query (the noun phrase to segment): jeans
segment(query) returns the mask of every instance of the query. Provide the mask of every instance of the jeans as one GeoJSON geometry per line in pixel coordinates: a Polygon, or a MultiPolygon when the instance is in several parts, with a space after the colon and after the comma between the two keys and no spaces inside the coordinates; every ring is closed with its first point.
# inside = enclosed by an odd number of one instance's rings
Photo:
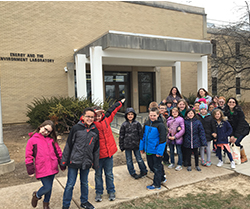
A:
{"type": "Polygon", "coordinates": [[[97,171],[96,169],[95,176],[95,186],[96,194],[103,194],[103,190],[104,190],[103,186],[102,171],[104,170],[106,181],[106,189],[108,193],[108,194],[113,193],[115,193],[114,179],[113,172],[113,156],[110,157],[112,158],[106,157],[108,158],[99,159],[99,167],[97,171]]]}
{"type": "Polygon", "coordinates": [[[136,174],[135,173],[132,157],[132,151],[133,151],[137,162],[140,169],[140,173],[143,174],[147,173],[147,171],[146,166],[142,158],[139,150],[125,150],[126,160],[127,164],[127,168],[129,172],[130,175],[136,174]]]}
{"type": "Polygon", "coordinates": [[[49,175],[51,176],[47,176],[40,179],[43,185],[38,191],[37,193],[37,197],[41,198],[43,194],[44,196],[44,202],[49,202],[50,200],[52,190],[53,182],[55,175],[49,175]]]}
{"type": "Polygon", "coordinates": [[[175,162],[174,155],[175,157],[174,150],[174,146],[176,146],[178,156],[178,160],[177,164],[181,166],[182,166],[182,158],[183,158],[182,154],[181,145],[173,144],[170,143],[169,145],[170,151],[170,156],[172,165],[173,164],[175,164],[175,162]]]}
{"type": "Polygon", "coordinates": [[[169,156],[167,150],[167,146],[166,144],[165,150],[163,156],[163,161],[167,163],[169,163],[169,156]]]}
{"type": "Polygon", "coordinates": [[[241,150],[243,146],[240,144],[240,143],[246,135],[241,135],[243,136],[238,137],[235,143],[235,145],[240,147],[241,150]]]}
{"type": "MultiPolygon", "coordinates": [[[[216,149],[217,155],[220,161],[221,160],[222,162],[222,158],[221,147],[217,147],[217,151],[216,149]]],[[[228,151],[225,146],[224,149],[224,150],[227,154],[230,161],[231,163],[233,161],[232,154],[229,152],[228,151]]]]}
{"type": "Polygon", "coordinates": [[[161,180],[162,182],[165,178],[164,175],[165,175],[164,173],[163,166],[161,162],[162,162],[162,157],[156,157],[156,155],[154,154],[150,155],[147,155],[147,160],[150,170],[152,170],[154,173],[153,185],[158,188],[159,187],[161,187],[161,180]]]}
{"type": "Polygon", "coordinates": [[[80,171],[80,186],[81,194],[80,199],[81,203],[84,203],[88,201],[88,179],[89,169],[85,169],[83,170],[81,169],[68,167],[68,172],[67,181],[63,196],[63,206],[65,207],[69,207],[72,199],[72,197],[74,186],[75,185],[78,172],[79,169],[80,171]]]}

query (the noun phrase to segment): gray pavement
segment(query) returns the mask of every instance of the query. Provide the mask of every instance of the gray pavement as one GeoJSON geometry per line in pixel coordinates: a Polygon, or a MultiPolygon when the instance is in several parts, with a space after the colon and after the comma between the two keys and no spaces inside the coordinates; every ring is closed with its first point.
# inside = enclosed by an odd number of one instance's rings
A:
{"type": "MultiPolygon", "coordinates": [[[[167,182],[162,185],[161,190],[155,191],[150,191],[146,190],[146,186],[152,183],[153,174],[149,173],[147,177],[142,179],[136,180],[129,176],[126,165],[115,167],[114,170],[114,175],[116,190],[116,200],[111,202],[108,198],[106,191],[104,190],[103,201],[97,204],[94,200],[95,196],[94,183],[94,171],[89,172],[89,200],[97,209],[102,208],[108,208],[112,205],[132,200],[141,197],[145,197],[154,194],[170,190],[179,187],[202,181],[208,178],[209,179],[234,173],[235,172],[250,176],[250,162],[239,165],[237,165],[235,170],[230,169],[230,164],[225,164],[220,168],[216,166],[218,160],[214,153],[212,156],[212,161],[213,165],[210,167],[201,167],[202,171],[200,172],[196,171],[193,165],[193,170],[189,173],[183,166],[183,170],[179,171],[175,171],[174,169],[169,169],[165,166],[164,166],[167,177],[167,182]]],[[[41,183],[37,181],[38,182],[4,188],[0,189],[0,208],[7,209],[13,208],[24,209],[34,208],[30,204],[32,192],[41,187],[41,183]]],[[[53,190],[50,205],[52,209],[58,209],[62,208],[62,197],[67,178],[65,177],[59,177],[54,180],[53,190]]],[[[71,209],[76,209],[80,208],[80,186],[79,179],[77,179],[73,195],[73,199],[71,203],[71,209]]],[[[245,148],[246,153],[250,158],[250,136],[247,136],[242,143],[245,148]]],[[[42,201],[39,201],[37,208],[42,209],[42,201]]],[[[136,170],[139,171],[137,165],[135,165],[136,170]]]]}

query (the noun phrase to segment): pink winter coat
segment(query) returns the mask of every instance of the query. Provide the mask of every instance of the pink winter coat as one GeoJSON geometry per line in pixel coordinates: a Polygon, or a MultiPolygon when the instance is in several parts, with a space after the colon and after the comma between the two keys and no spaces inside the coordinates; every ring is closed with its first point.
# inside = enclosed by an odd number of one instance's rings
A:
{"type": "Polygon", "coordinates": [[[58,144],[59,143],[54,143],[53,139],[49,137],[45,137],[41,134],[39,133],[35,133],[28,141],[27,143],[25,157],[25,161],[28,174],[31,175],[35,173],[37,179],[48,176],[56,174],[59,172],[58,166],[60,161],[62,157],[62,152],[58,144]],[[33,157],[35,160],[35,164],[34,166],[33,157]]]}
{"type": "Polygon", "coordinates": [[[168,144],[177,144],[179,145],[183,143],[183,136],[185,132],[185,126],[184,119],[182,117],[178,116],[177,118],[169,117],[167,120],[167,125],[169,129],[168,137],[171,136],[175,136],[176,138],[177,139],[173,140],[168,139],[168,144]],[[181,130],[179,131],[177,131],[178,126],[179,127],[181,127],[181,130]]]}

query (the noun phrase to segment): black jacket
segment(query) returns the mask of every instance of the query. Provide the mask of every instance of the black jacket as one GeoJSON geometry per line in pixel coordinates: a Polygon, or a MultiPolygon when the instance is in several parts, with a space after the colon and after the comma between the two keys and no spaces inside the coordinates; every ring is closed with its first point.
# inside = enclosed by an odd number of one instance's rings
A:
{"type": "Polygon", "coordinates": [[[210,114],[205,116],[204,119],[198,112],[197,117],[201,122],[205,131],[206,140],[209,141],[213,140],[212,132],[213,133],[217,133],[216,122],[210,114]]]}
{"type": "Polygon", "coordinates": [[[121,151],[128,150],[135,150],[139,149],[139,147],[140,139],[141,139],[143,135],[142,128],[141,124],[137,121],[135,120],[136,118],[136,114],[133,108],[127,108],[126,112],[125,113],[125,117],[126,121],[121,125],[119,136],[119,146],[121,151]],[[134,114],[134,118],[132,122],[130,123],[127,118],[127,114],[130,112],[131,112],[134,114]]]}
{"type": "Polygon", "coordinates": [[[245,119],[245,116],[241,108],[238,106],[235,107],[234,110],[233,114],[230,113],[230,109],[229,109],[228,105],[226,105],[224,114],[227,116],[229,122],[233,129],[231,136],[233,136],[237,138],[240,136],[246,136],[249,132],[249,125],[245,119]]]}
{"type": "Polygon", "coordinates": [[[89,128],[81,121],[80,121],[75,125],[73,126],[69,134],[63,153],[61,163],[61,165],[66,166],[68,166],[74,168],[87,169],[91,168],[92,165],[94,169],[98,169],[99,165],[99,132],[94,124],[92,124],[89,128]]]}

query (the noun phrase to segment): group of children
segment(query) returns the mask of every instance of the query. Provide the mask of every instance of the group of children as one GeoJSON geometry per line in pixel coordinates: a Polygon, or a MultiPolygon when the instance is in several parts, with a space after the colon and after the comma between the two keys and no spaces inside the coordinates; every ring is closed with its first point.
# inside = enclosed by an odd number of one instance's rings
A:
{"type": "MultiPolygon", "coordinates": [[[[149,106],[149,114],[144,123],[143,127],[136,119],[136,114],[133,108],[127,108],[125,115],[125,122],[121,125],[119,137],[119,146],[121,151],[125,151],[128,172],[135,179],[144,178],[147,174],[148,170],[140,154],[146,154],[147,163],[150,171],[154,173],[153,183],[145,187],[149,190],[161,189],[161,184],[167,181],[163,164],[168,165],[169,169],[173,168],[177,171],[181,171],[183,165],[187,167],[187,171],[191,171],[191,155],[194,154],[195,158],[195,169],[200,172],[199,162],[199,151],[201,156],[201,165],[211,167],[211,141],[215,141],[219,162],[216,166],[223,166],[221,150],[225,150],[231,162],[231,168],[235,168],[235,164],[232,157],[228,143],[228,137],[232,131],[230,124],[223,118],[223,112],[219,109],[215,109],[212,114],[208,113],[208,105],[202,102],[199,105],[199,113],[188,106],[184,99],[180,99],[174,108],[170,101],[159,105],[155,102],[151,102],[149,106]],[[133,152],[140,170],[139,174],[135,173],[132,157],[133,152]],[[176,147],[178,158],[177,166],[175,166],[175,159],[174,150],[176,147]],[[169,145],[170,153],[170,164],[167,148],[169,145]],[[205,161],[205,150],[206,149],[207,158],[205,161]]],[[[63,196],[63,209],[69,208],[78,172],[80,172],[81,190],[81,195],[80,199],[82,208],[92,209],[95,207],[88,200],[88,174],[91,167],[95,169],[95,187],[96,193],[95,202],[101,202],[104,188],[102,174],[104,170],[105,175],[107,192],[111,201],[115,200],[115,189],[113,171],[113,155],[117,152],[117,147],[109,124],[111,123],[115,114],[121,107],[125,100],[125,98],[111,106],[106,113],[98,106],[85,109],[78,123],[71,128],[63,153],[62,152],[56,141],[55,127],[52,121],[46,121],[40,125],[36,131],[31,134],[26,149],[26,166],[29,175],[40,179],[43,185],[38,191],[33,192],[31,203],[33,207],[37,207],[37,203],[44,195],[43,206],[44,209],[50,209],[49,204],[54,177],[59,172],[58,165],[64,170],[68,167],[67,181],[63,196]],[[35,157],[35,165],[32,161],[35,157]]]]}
{"type": "MultiPolygon", "coordinates": [[[[121,101],[117,102],[108,109],[106,113],[99,106],[95,106],[91,108],[85,108],[79,122],[73,126],[68,136],[66,144],[63,153],[62,152],[56,140],[57,140],[54,123],[49,120],[45,121],[32,133],[30,133],[30,138],[27,143],[25,156],[26,158],[25,162],[28,173],[32,178],[35,174],[37,179],[40,179],[43,185],[38,191],[34,191],[32,195],[31,204],[35,208],[40,200],[44,195],[43,206],[44,209],[50,209],[49,203],[51,195],[54,177],[59,171],[58,164],[62,170],[68,169],[67,181],[63,196],[63,209],[69,209],[72,198],[74,186],[77,178],[78,172],[80,173],[80,189],[81,193],[80,200],[81,202],[80,207],[88,209],[94,209],[94,207],[88,200],[88,176],[91,166],[95,171],[95,187],[96,193],[95,202],[102,202],[103,186],[104,184],[102,174],[104,170],[106,184],[106,188],[110,201],[115,201],[115,189],[113,171],[113,156],[117,150],[116,144],[110,125],[115,115],[125,101],[123,98],[121,101]]],[[[142,176],[147,174],[146,166],[145,166],[142,176]]]]}

